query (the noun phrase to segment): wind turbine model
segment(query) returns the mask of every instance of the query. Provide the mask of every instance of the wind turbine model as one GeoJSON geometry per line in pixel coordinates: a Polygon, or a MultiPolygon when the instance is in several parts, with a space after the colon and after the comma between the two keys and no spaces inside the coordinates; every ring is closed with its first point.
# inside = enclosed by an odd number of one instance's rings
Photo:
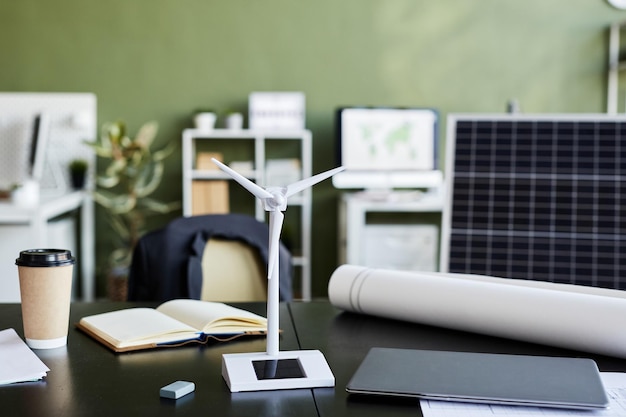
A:
{"type": "Polygon", "coordinates": [[[284,216],[282,212],[286,210],[289,197],[330,177],[344,169],[344,167],[339,167],[283,187],[269,187],[265,189],[213,158],[215,164],[251,193],[262,201],[264,209],[270,213],[269,230],[267,317],[268,328],[266,352],[223,354],[222,375],[230,388],[231,392],[320,387],[334,387],[335,379],[323,355],[319,350],[279,351],[279,242],[284,216]]]}

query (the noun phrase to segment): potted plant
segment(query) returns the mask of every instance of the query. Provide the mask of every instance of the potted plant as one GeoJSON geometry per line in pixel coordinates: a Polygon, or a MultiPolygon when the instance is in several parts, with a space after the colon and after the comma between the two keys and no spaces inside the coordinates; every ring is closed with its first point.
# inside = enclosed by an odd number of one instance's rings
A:
{"type": "Polygon", "coordinates": [[[228,109],[225,114],[225,128],[233,130],[239,130],[243,129],[243,114],[239,111],[232,109],[228,109]]]}
{"type": "Polygon", "coordinates": [[[83,189],[85,184],[88,165],[87,161],[83,159],[74,159],[69,163],[70,178],[72,185],[73,189],[78,190],[83,189]]]}
{"type": "Polygon", "coordinates": [[[217,113],[212,109],[199,109],[195,111],[194,119],[194,123],[196,128],[202,131],[210,131],[214,129],[216,123],[217,117],[217,113]]]}
{"type": "Polygon", "coordinates": [[[149,122],[141,126],[135,138],[129,137],[125,122],[104,123],[100,138],[96,141],[88,143],[99,157],[109,161],[103,173],[96,177],[96,189],[94,193],[94,201],[105,209],[115,234],[114,249],[109,256],[108,292],[111,299],[126,299],[127,275],[135,245],[138,240],[145,231],[145,223],[148,216],[167,213],[180,208],[180,202],[165,203],[149,197],[160,185],[164,169],[164,161],[174,150],[175,142],[171,142],[165,148],[152,152],[151,147],[158,130],[157,122],[149,122]]]}

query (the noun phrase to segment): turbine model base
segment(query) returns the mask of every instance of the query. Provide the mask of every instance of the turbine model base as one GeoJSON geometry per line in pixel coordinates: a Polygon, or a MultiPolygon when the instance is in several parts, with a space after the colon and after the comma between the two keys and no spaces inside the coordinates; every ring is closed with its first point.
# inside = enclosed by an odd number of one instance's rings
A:
{"type": "Polygon", "coordinates": [[[265,352],[222,354],[222,374],[231,392],[254,391],[325,387],[335,387],[335,378],[322,353],[317,350],[302,350],[300,351],[281,351],[276,355],[269,355],[265,352]]]}

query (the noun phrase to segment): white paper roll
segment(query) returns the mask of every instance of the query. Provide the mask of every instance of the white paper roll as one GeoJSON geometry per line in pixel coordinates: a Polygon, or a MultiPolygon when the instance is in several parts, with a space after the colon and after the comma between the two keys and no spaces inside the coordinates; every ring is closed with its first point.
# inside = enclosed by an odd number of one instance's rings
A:
{"type": "Polygon", "coordinates": [[[626,292],[601,288],[471,275],[430,272],[411,272],[377,269],[351,265],[343,265],[336,269],[330,279],[328,290],[330,302],[336,307],[349,311],[501,337],[626,358],[626,292]]]}

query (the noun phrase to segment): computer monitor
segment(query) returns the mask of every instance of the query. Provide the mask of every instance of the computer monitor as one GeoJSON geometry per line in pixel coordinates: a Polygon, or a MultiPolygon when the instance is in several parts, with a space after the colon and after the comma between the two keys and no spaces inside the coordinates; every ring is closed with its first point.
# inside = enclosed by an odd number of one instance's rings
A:
{"type": "Polygon", "coordinates": [[[55,194],[67,192],[70,182],[70,173],[68,167],[74,159],[83,159],[88,162],[91,174],[97,158],[92,148],[84,144],[85,141],[93,141],[97,136],[97,97],[91,93],[82,93],[0,92],[0,189],[10,189],[17,184],[22,184],[31,177],[40,183],[41,190],[47,194],[55,194]]]}
{"type": "Polygon", "coordinates": [[[434,109],[426,108],[354,107],[342,107],[336,110],[336,144],[338,163],[346,168],[344,172],[339,173],[333,177],[333,184],[336,188],[373,189],[381,189],[426,188],[438,186],[442,181],[442,174],[437,168],[438,113],[434,109]]]}
{"type": "Polygon", "coordinates": [[[40,182],[42,179],[46,155],[46,151],[49,134],[49,117],[44,113],[34,116],[29,153],[29,169],[30,179],[40,182]]]}

